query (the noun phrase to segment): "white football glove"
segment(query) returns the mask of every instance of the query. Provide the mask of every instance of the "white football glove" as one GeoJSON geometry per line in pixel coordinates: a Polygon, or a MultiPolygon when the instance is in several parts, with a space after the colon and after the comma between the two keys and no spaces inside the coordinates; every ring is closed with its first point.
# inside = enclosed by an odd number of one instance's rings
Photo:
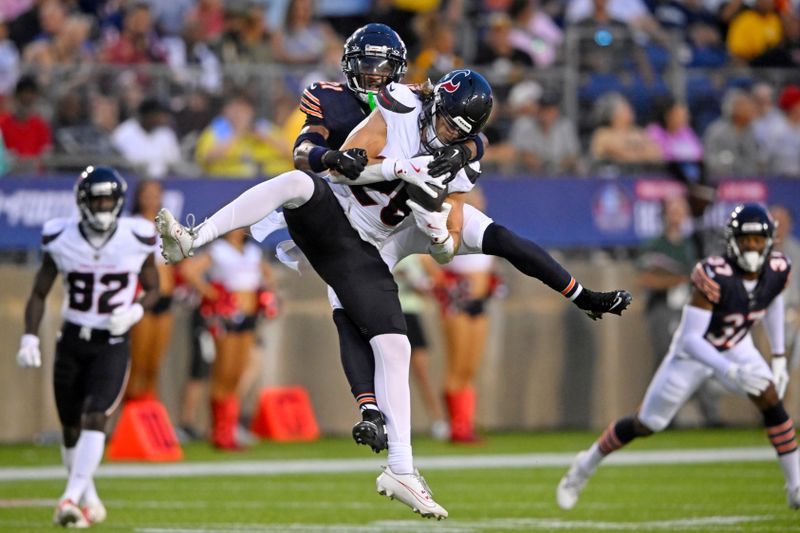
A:
{"type": "Polygon", "coordinates": [[[447,221],[452,205],[446,202],[442,204],[440,211],[430,211],[424,208],[414,201],[409,199],[405,202],[411,210],[417,227],[424,233],[430,237],[432,243],[436,244],[440,244],[447,240],[450,236],[447,226],[447,221]]]}
{"type": "Polygon", "coordinates": [[[775,388],[778,395],[779,399],[783,399],[789,382],[789,374],[787,368],[787,360],[785,356],[773,356],[771,363],[771,367],[775,388]]]}
{"type": "Polygon", "coordinates": [[[38,336],[31,334],[24,334],[21,338],[19,350],[16,357],[17,363],[20,367],[25,368],[33,367],[37,368],[41,366],[41,355],[39,347],[40,342],[38,336]]]}
{"type": "Polygon", "coordinates": [[[440,192],[445,186],[445,180],[447,176],[433,177],[428,173],[428,164],[432,161],[433,156],[427,155],[406,159],[399,159],[394,161],[394,166],[393,170],[395,177],[409,183],[417,186],[433,198],[437,198],[440,192]]]}
{"type": "Polygon", "coordinates": [[[747,393],[754,396],[760,396],[763,391],[766,390],[770,383],[769,379],[754,372],[755,365],[751,364],[740,365],[735,363],[731,363],[726,370],[725,375],[740,386],[747,393]]]}
{"type": "Polygon", "coordinates": [[[130,307],[118,306],[113,310],[109,319],[109,333],[113,336],[120,336],[124,334],[143,317],[144,310],[140,303],[133,303],[130,307]]]}

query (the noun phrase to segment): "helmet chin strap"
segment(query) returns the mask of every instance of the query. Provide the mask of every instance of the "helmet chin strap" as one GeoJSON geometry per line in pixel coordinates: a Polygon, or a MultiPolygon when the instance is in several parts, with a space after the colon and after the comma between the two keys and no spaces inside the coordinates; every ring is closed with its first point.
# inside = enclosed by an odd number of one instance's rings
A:
{"type": "Polygon", "coordinates": [[[763,252],[752,251],[741,252],[734,238],[731,245],[736,257],[737,264],[746,272],[755,273],[759,271],[763,265],[771,247],[771,240],[768,241],[763,252]]]}

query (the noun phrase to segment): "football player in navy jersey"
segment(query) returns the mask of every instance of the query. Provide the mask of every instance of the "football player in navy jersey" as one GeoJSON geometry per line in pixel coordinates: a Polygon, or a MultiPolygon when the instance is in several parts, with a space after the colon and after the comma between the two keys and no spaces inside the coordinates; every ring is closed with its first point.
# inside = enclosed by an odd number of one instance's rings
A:
{"type": "MultiPolygon", "coordinates": [[[[304,127],[295,143],[294,158],[296,168],[320,173],[330,169],[350,179],[357,179],[367,164],[366,152],[360,148],[339,149],[354,129],[365,119],[376,104],[376,96],[389,82],[399,82],[406,71],[406,48],[400,37],[386,25],[373,23],[358,29],[346,41],[341,63],[347,84],[323,82],[315,83],[306,88],[301,97],[300,107],[307,117],[304,127]]],[[[505,258],[525,274],[539,279],[596,317],[607,311],[620,314],[629,303],[629,296],[621,291],[597,293],[582,288],[567,271],[538,246],[484,217],[486,221],[477,219],[474,225],[480,225],[482,252],[505,258]]],[[[368,446],[377,453],[388,447],[384,418],[377,406],[373,381],[374,363],[371,350],[359,330],[341,308],[334,308],[333,317],[339,335],[342,363],[354,397],[361,411],[362,420],[354,425],[352,433],[355,442],[368,446]]],[[[471,161],[480,160],[484,148],[480,135],[472,134],[460,143],[426,145],[426,149],[435,155],[428,168],[431,176],[454,175],[471,161]]],[[[431,126],[433,105],[429,105],[423,118],[431,126]]],[[[424,213],[420,217],[423,228],[429,223],[424,213]]],[[[458,95],[455,89],[445,94],[455,99],[458,95]]]]}
{"type": "Polygon", "coordinates": [[[670,349],[650,383],[640,408],[634,415],[621,418],[610,425],[590,449],[579,454],[557,487],[557,502],[564,510],[576,506],[581,491],[599,464],[606,456],[637,438],[651,435],[666,428],[678,410],[707,378],[714,376],[729,390],[747,395],[760,411],[768,437],[776,452],[784,477],[788,506],[793,509],[800,509],[800,466],[793,422],[785,410],[782,401],[789,379],[784,351],[784,302],[782,293],[790,276],[791,264],[787,257],[772,249],[775,225],[767,210],[759,204],[745,204],[734,208],[726,228],[727,251],[725,257],[709,257],[697,265],[692,275],[694,290],[690,301],[684,308],[681,322],[673,337],[670,349]],[[772,355],[770,368],[755,346],[750,333],[751,325],[763,319],[772,355]]]}
{"type": "Polygon", "coordinates": [[[62,309],[63,324],[56,346],[53,382],[57,409],[63,432],[62,459],[69,473],[67,485],[55,511],[54,522],[65,527],[85,527],[106,519],[106,510],[97,494],[92,477],[103,457],[106,421],[121,401],[130,365],[128,331],[159,298],[159,279],[155,261],[156,237],[153,223],[139,218],[120,217],[125,200],[126,182],[113,168],[89,166],[79,177],[74,189],[81,218],[61,218],[48,221],[43,227],[42,238],[43,259],[25,309],[25,333],[22,337],[16,362],[22,367],[40,367],[41,357],[37,333],[45,310],[45,300],[57,275],[61,274],[66,293],[62,309]],[[137,296],[137,284],[142,286],[142,294],[137,296]]]}

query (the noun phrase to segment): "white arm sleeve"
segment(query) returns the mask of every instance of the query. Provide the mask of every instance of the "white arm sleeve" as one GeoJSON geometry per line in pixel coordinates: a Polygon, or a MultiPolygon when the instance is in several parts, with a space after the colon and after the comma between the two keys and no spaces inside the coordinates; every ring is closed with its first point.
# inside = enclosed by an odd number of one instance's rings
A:
{"type": "Polygon", "coordinates": [[[725,375],[727,369],[731,362],[719,353],[715,347],[709,342],[704,337],[712,318],[712,311],[689,305],[684,306],[681,322],[676,332],[677,347],[679,351],[710,367],[719,375],[725,375]]]}
{"type": "Polygon", "coordinates": [[[773,355],[781,355],[785,353],[785,349],[784,298],[782,293],[775,298],[767,309],[764,319],[764,324],[769,344],[773,355]]]}

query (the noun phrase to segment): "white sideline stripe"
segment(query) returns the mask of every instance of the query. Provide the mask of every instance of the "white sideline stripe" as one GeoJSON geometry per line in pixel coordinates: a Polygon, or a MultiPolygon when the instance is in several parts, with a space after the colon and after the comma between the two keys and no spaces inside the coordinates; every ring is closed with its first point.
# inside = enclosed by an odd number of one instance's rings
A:
{"type": "MultiPolygon", "coordinates": [[[[213,476],[239,476],[296,474],[343,473],[377,471],[386,459],[309,459],[305,460],[275,460],[253,461],[164,463],[112,463],[102,465],[94,475],[98,478],[146,478],[213,476]]],[[[775,459],[774,449],[770,447],[744,447],[673,450],[627,451],[613,454],[606,463],[612,465],[652,465],[766,461],[775,459]]],[[[432,456],[415,458],[415,462],[420,469],[431,470],[569,467],[576,453],[565,453],[550,453],[456,456],[432,456]]],[[[48,467],[0,468],[0,481],[43,480],[64,479],[67,473],[61,465],[48,467]]]]}
{"type": "MultiPolygon", "coordinates": [[[[403,520],[384,520],[362,525],[356,524],[277,524],[261,525],[245,523],[237,524],[217,524],[200,526],[205,533],[235,533],[245,531],[259,533],[275,533],[297,531],[308,533],[370,533],[429,530],[439,533],[459,533],[483,531],[512,530],[530,531],[535,530],[615,530],[648,531],[671,530],[696,530],[701,526],[703,531],[712,531],[717,527],[724,527],[726,531],[733,525],[770,520],[776,517],[769,515],[763,516],[715,516],[685,519],[633,522],[622,522],[579,520],[563,520],[555,518],[533,519],[535,518],[472,520],[468,522],[452,521],[440,522],[428,527],[422,527],[426,522],[403,520]]],[[[134,530],[139,533],[186,533],[198,531],[194,528],[139,527],[134,530]]]]}

